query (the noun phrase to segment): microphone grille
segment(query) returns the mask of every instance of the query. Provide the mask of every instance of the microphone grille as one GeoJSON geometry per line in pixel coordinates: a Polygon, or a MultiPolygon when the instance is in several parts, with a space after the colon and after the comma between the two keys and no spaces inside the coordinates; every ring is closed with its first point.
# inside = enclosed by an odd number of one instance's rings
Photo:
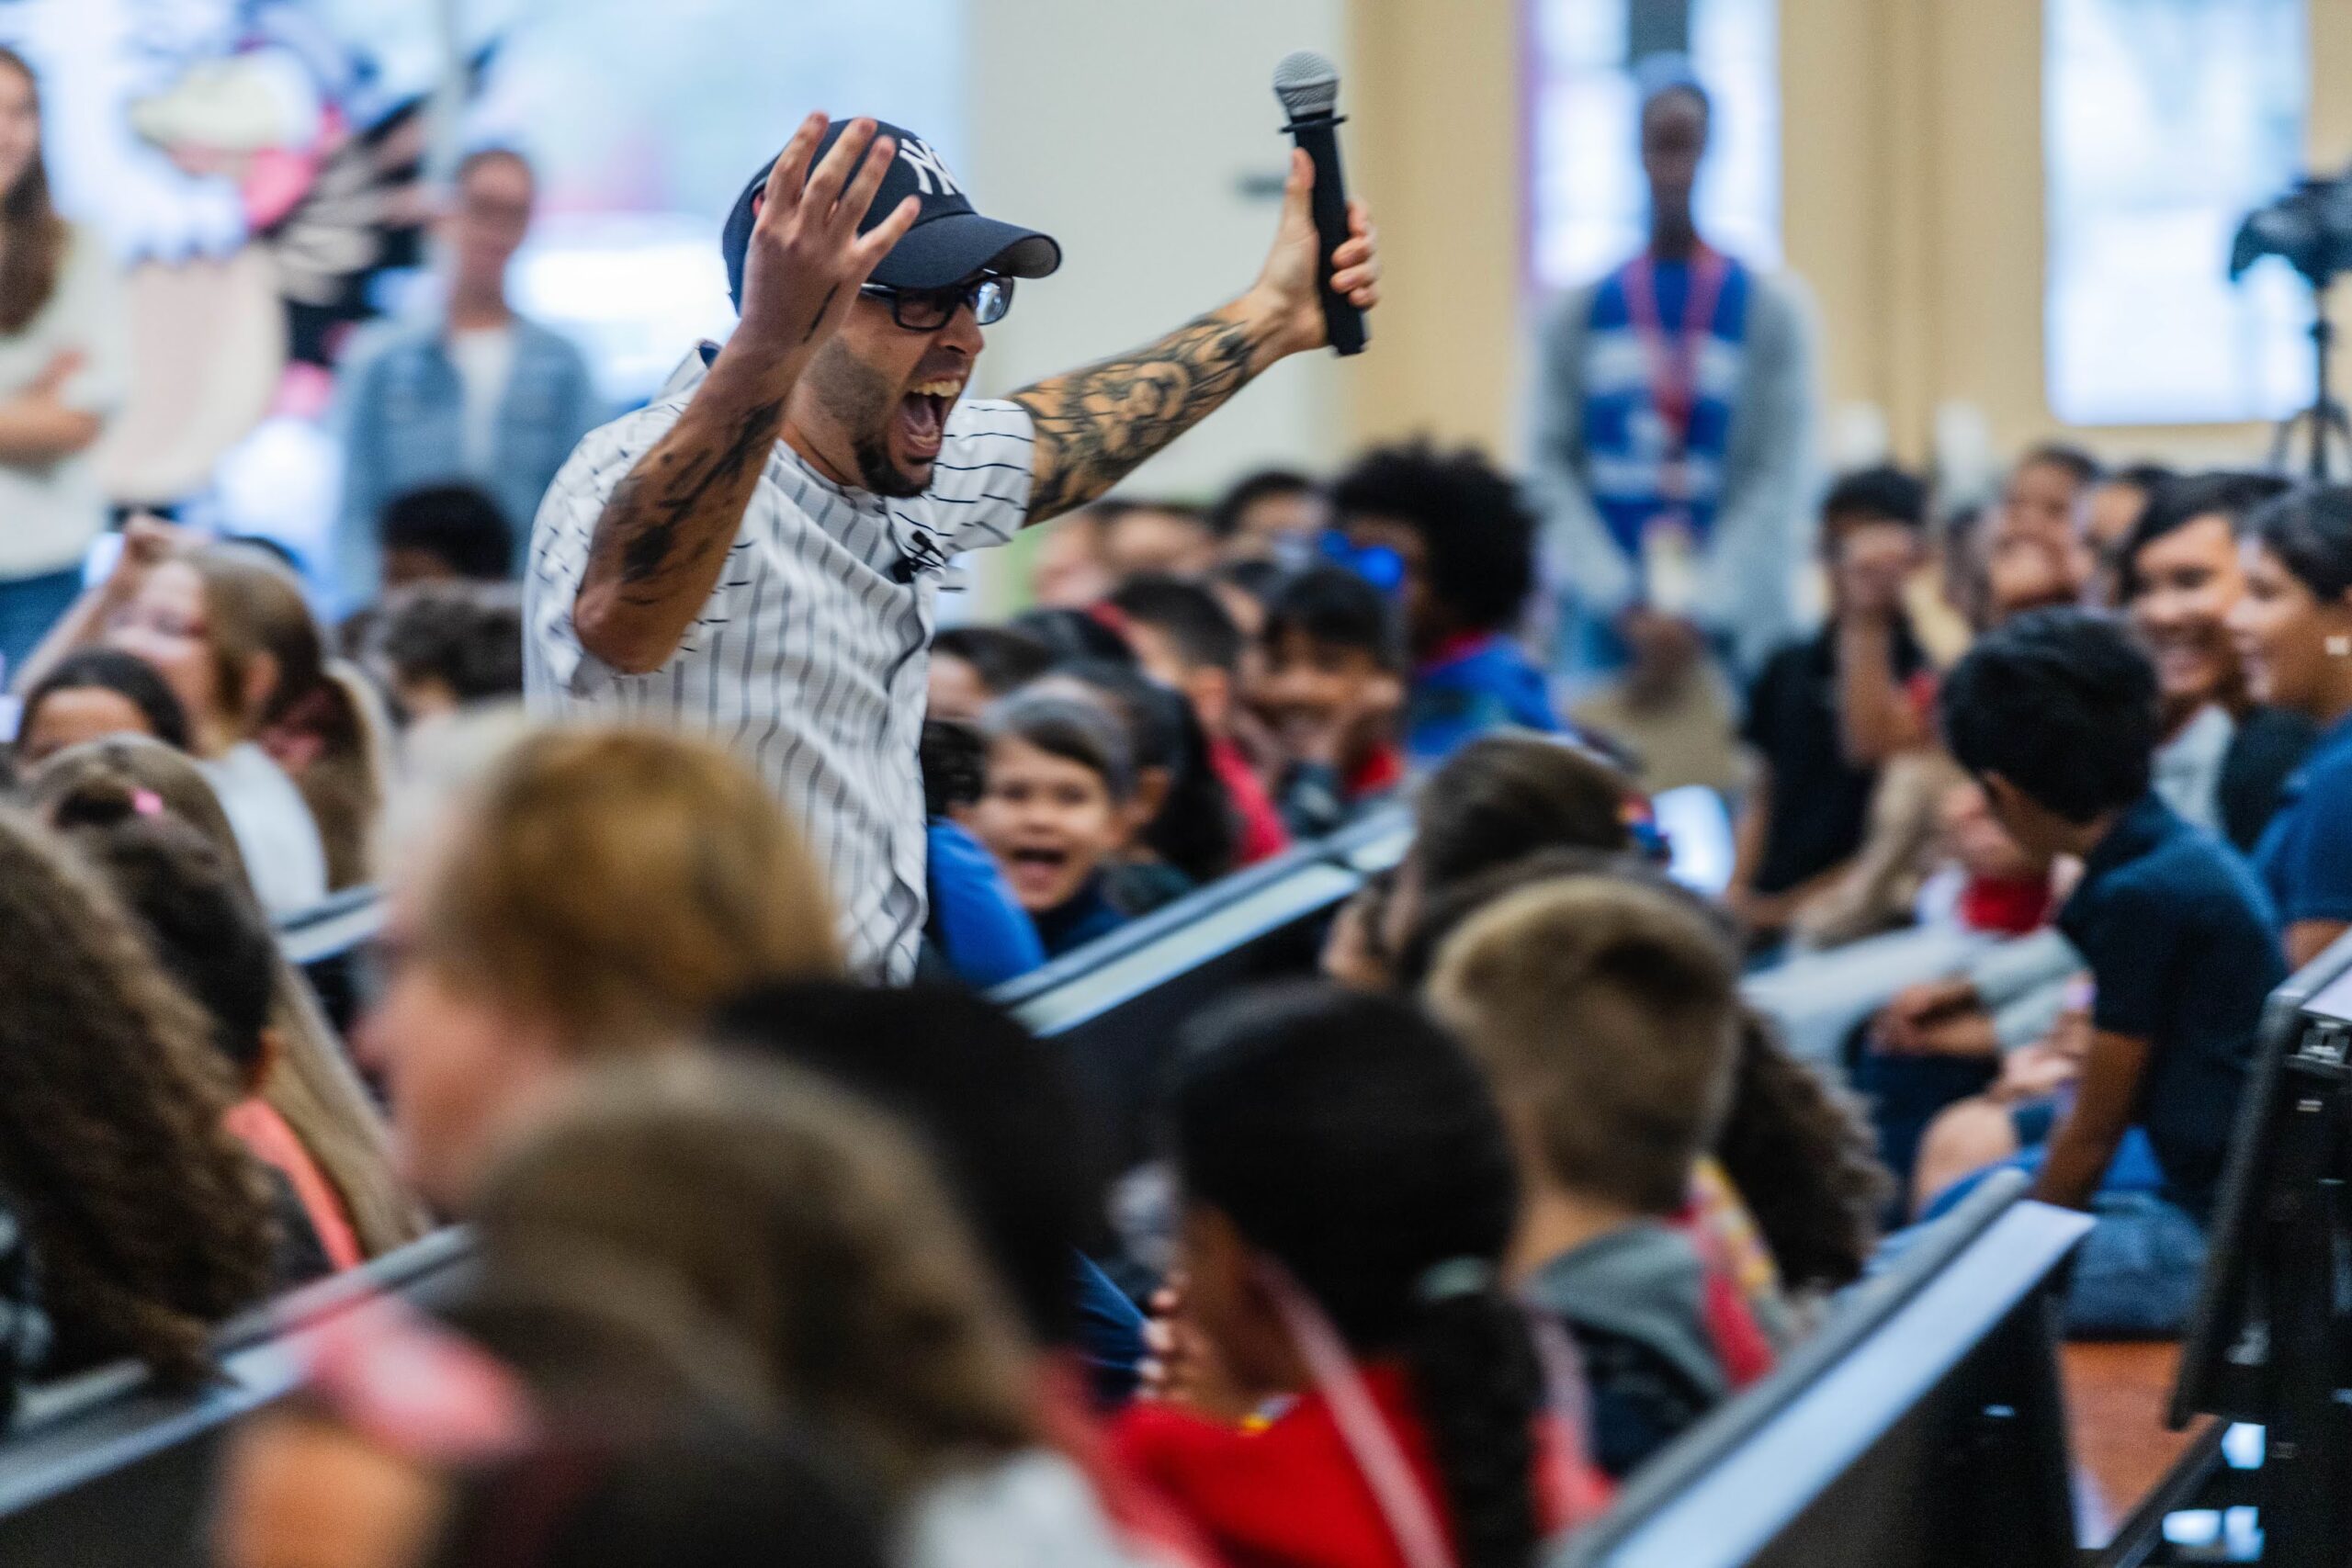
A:
{"type": "Polygon", "coordinates": [[[1302,50],[1284,56],[1275,69],[1272,89],[1294,118],[1329,114],[1335,107],[1339,86],[1338,72],[1330,60],[1317,51],[1302,50]]]}

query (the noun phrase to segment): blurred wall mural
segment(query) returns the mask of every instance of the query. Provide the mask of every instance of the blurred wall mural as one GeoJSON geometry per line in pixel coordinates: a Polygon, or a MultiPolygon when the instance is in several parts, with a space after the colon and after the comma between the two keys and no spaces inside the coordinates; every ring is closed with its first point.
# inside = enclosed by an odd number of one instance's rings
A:
{"type": "Polygon", "coordinates": [[[539,218],[512,281],[516,307],[578,340],[616,412],[643,400],[697,337],[723,334],[730,321],[715,234],[733,192],[808,106],[916,123],[952,159],[963,144],[958,56],[963,0],[907,0],[882,17],[858,0],[681,0],[656,8],[605,0],[0,0],[0,37],[28,58],[42,79],[46,151],[60,208],[104,234],[126,273],[134,338],[134,394],[102,444],[101,472],[119,502],[172,507],[190,521],[275,537],[315,567],[339,483],[338,458],[324,432],[335,364],[375,318],[432,308],[432,176],[462,151],[492,143],[523,151],[541,171],[539,218]]]}

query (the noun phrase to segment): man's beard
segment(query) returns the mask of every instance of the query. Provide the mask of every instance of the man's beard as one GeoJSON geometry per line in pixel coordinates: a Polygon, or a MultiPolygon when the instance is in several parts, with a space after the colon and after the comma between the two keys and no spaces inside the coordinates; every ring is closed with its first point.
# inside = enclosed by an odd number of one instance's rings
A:
{"type": "Polygon", "coordinates": [[[853,455],[857,464],[861,487],[879,496],[893,498],[910,498],[923,493],[928,482],[910,478],[894,465],[888,454],[886,437],[862,434],[853,439],[853,455]]]}
{"type": "Polygon", "coordinates": [[[821,405],[849,436],[861,488],[888,498],[909,498],[924,493],[929,479],[911,478],[894,464],[888,448],[888,432],[899,400],[889,382],[835,342],[824,347],[809,372],[821,405]]]}

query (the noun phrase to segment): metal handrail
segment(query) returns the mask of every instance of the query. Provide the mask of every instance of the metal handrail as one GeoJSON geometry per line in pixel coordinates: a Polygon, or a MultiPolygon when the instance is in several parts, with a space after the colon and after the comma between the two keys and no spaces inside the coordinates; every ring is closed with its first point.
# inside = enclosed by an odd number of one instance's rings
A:
{"type": "Polygon", "coordinates": [[[1845,1297],[1818,1333],[1795,1348],[1774,1372],[1713,1414],[1635,1474],[1604,1519],[1561,1545],[1546,1568],[1728,1568],[1753,1559],[1860,1455],[2052,1274],[2090,1225],[2088,1216],[2023,1201],[2030,1179],[2013,1170],[1987,1179],[1887,1269],[1845,1297]]]}
{"type": "MultiPolygon", "coordinates": [[[[1768,1536],[1823,1478],[1832,1455],[1815,1452],[1795,1471],[1779,1469],[1785,1495],[1728,1511],[1721,1501],[1696,1503],[1727,1466],[1757,1466],[1757,1450],[1796,1424],[1820,1428],[1820,1402],[1835,1393],[1856,1444],[1901,1414],[1882,1366],[1883,1409],[1855,1405],[1847,1362],[1932,1315],[1941,1326],[1943,1350],[1958,1357],[1973,1344],[1949,1297],[1972,1298],[1973,1285],[1945,1278],[1952,1267],[2007,1258],[1996,1294],[2038,1281],[2048,1270],[2039,1262],[2020,1275],[2022,1254],[2064,1253],[2082,1221],[2040,1209],[2030,1223],[2018,1211],[2022,1178],[1990,1179],[1883,1275],[1850,1292],[1822,1329],[1763,1382],[1712,1416],[1634,1478],[1609,1516],[1553,1557],[1554,1568],[1657,1562],[1645,1543],[1679,1540],[1695,1506],[1707,1507],[1719,1541],[1768,1536]]],[[[0,1520],[183,1443],[202,1441],[293,1388],[300,1362],[287,1348],[317,1323],[380,1291],[401,1292],[452,1277],[469,1253],[464,1233],[449,1229],[350,1275],[327,1280],[238,1320],[221,1332],[222,1382],[196,1394],[168,1395],[151,1390],[139,1368],[108,1367],[29,1396],[18,1428],[0,1448],[0,1520]]],[[[1065,969],[1054,984],[1016,1001],[1016,1010],[1048,1035],[1097,1027],[1152,988],[1182,981],[1333,907],[1400,856],[1408,826],[1385,818],[1291,856],[1269,871],[1196,894],[1141,930],[1065,969]]],[[[374,899],[355,895],[288,924],[288,946],[311,963],[334,956],[373,931],[374,899]]],[[[1737,1562],[1727,1545],[1706,1562],[1737,1562]]]]}
{"type": "MultiPolygon", "coordinates": [[[[463,1265],[469,1248],[463,1230],[450,1226],[370,1264],[266,1303],[224,1325],[216,1341],[216,1357],[227,1374],[220,1384],[185,1395],[159,1393],[142,1365],[121,1360],[26,1392],[0,1448],[0,1517],[240,1416],[291,1389],[290,1365],[273,1345],[372,1294],[406,1292],[413,1282],[463,1265]]],[[[1379,817],[1190,896],[1069,956],[1014,1010],[1043,1034],[1062,1032],[1329,907],[1360,885],[1357,862],[1379,863],[1408,829],[1399,813],[1379,817]]],[[[381,900],[374,889],[358,887],[279,922],[280,945],[298,967],[331,960],[372,938],[382,924],[381,900]]]]}
{"type": "Polygon", "coordinates": [[[295,1292],[242,1314],[221,1329],[215,1341],[216,1380],[185,1394],[159,1391],[138,1363],[114,1363],[28,1393],[6,1442],[0,1444],[0,1518],[38,1505],[96,1476],[127,1467],[204,1429],[216,1427],[294,1391],[300,1363],[285,1350],[288,1341],[345,1312],[388,1294],[410,1296],[455,1278],[470,1257],[470,1237],[461,1227],[447,1227],[367,1264],[295,1292]]]}

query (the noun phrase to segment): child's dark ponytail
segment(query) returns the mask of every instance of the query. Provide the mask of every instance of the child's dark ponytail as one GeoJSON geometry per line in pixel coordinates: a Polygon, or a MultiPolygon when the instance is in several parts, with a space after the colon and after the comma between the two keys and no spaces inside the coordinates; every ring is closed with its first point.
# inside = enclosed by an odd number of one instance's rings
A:
{"type": "Polygon", "coordinates": [[[1418,1292],[1419,1304],[1403,1347],[1455,1528],[1459,1568],[1528,1568],[1540,1537],[1529,1480],[1534,1470],[1533,1422],[1545,1403],[1544,1381],[1523,1310],[1498,1292],[1491,1267],[1468,1258],[1440,1264],[1425,1274],[1418,1292]]]}
{"type": "Polygon", "coordinates": [[[1518,1190],[1508,1134],[1481,1074],[1430,1019],[1406,1001],[1317,987],[1250,993],[1203,1021],[1169,1098],[1174,1156],[1189,1199],[1216,1208],[1310,1298],[1359,1361],[1387,1358],[1401,1363],[1434,1452],[1462,1568],[1528,1568],[1540,1529],[1533,1490],[1533,1426],[1546,1386],[1526,1316],[1500,1292],[1497,1272],[1517,1219],[1518,1190]]]}

